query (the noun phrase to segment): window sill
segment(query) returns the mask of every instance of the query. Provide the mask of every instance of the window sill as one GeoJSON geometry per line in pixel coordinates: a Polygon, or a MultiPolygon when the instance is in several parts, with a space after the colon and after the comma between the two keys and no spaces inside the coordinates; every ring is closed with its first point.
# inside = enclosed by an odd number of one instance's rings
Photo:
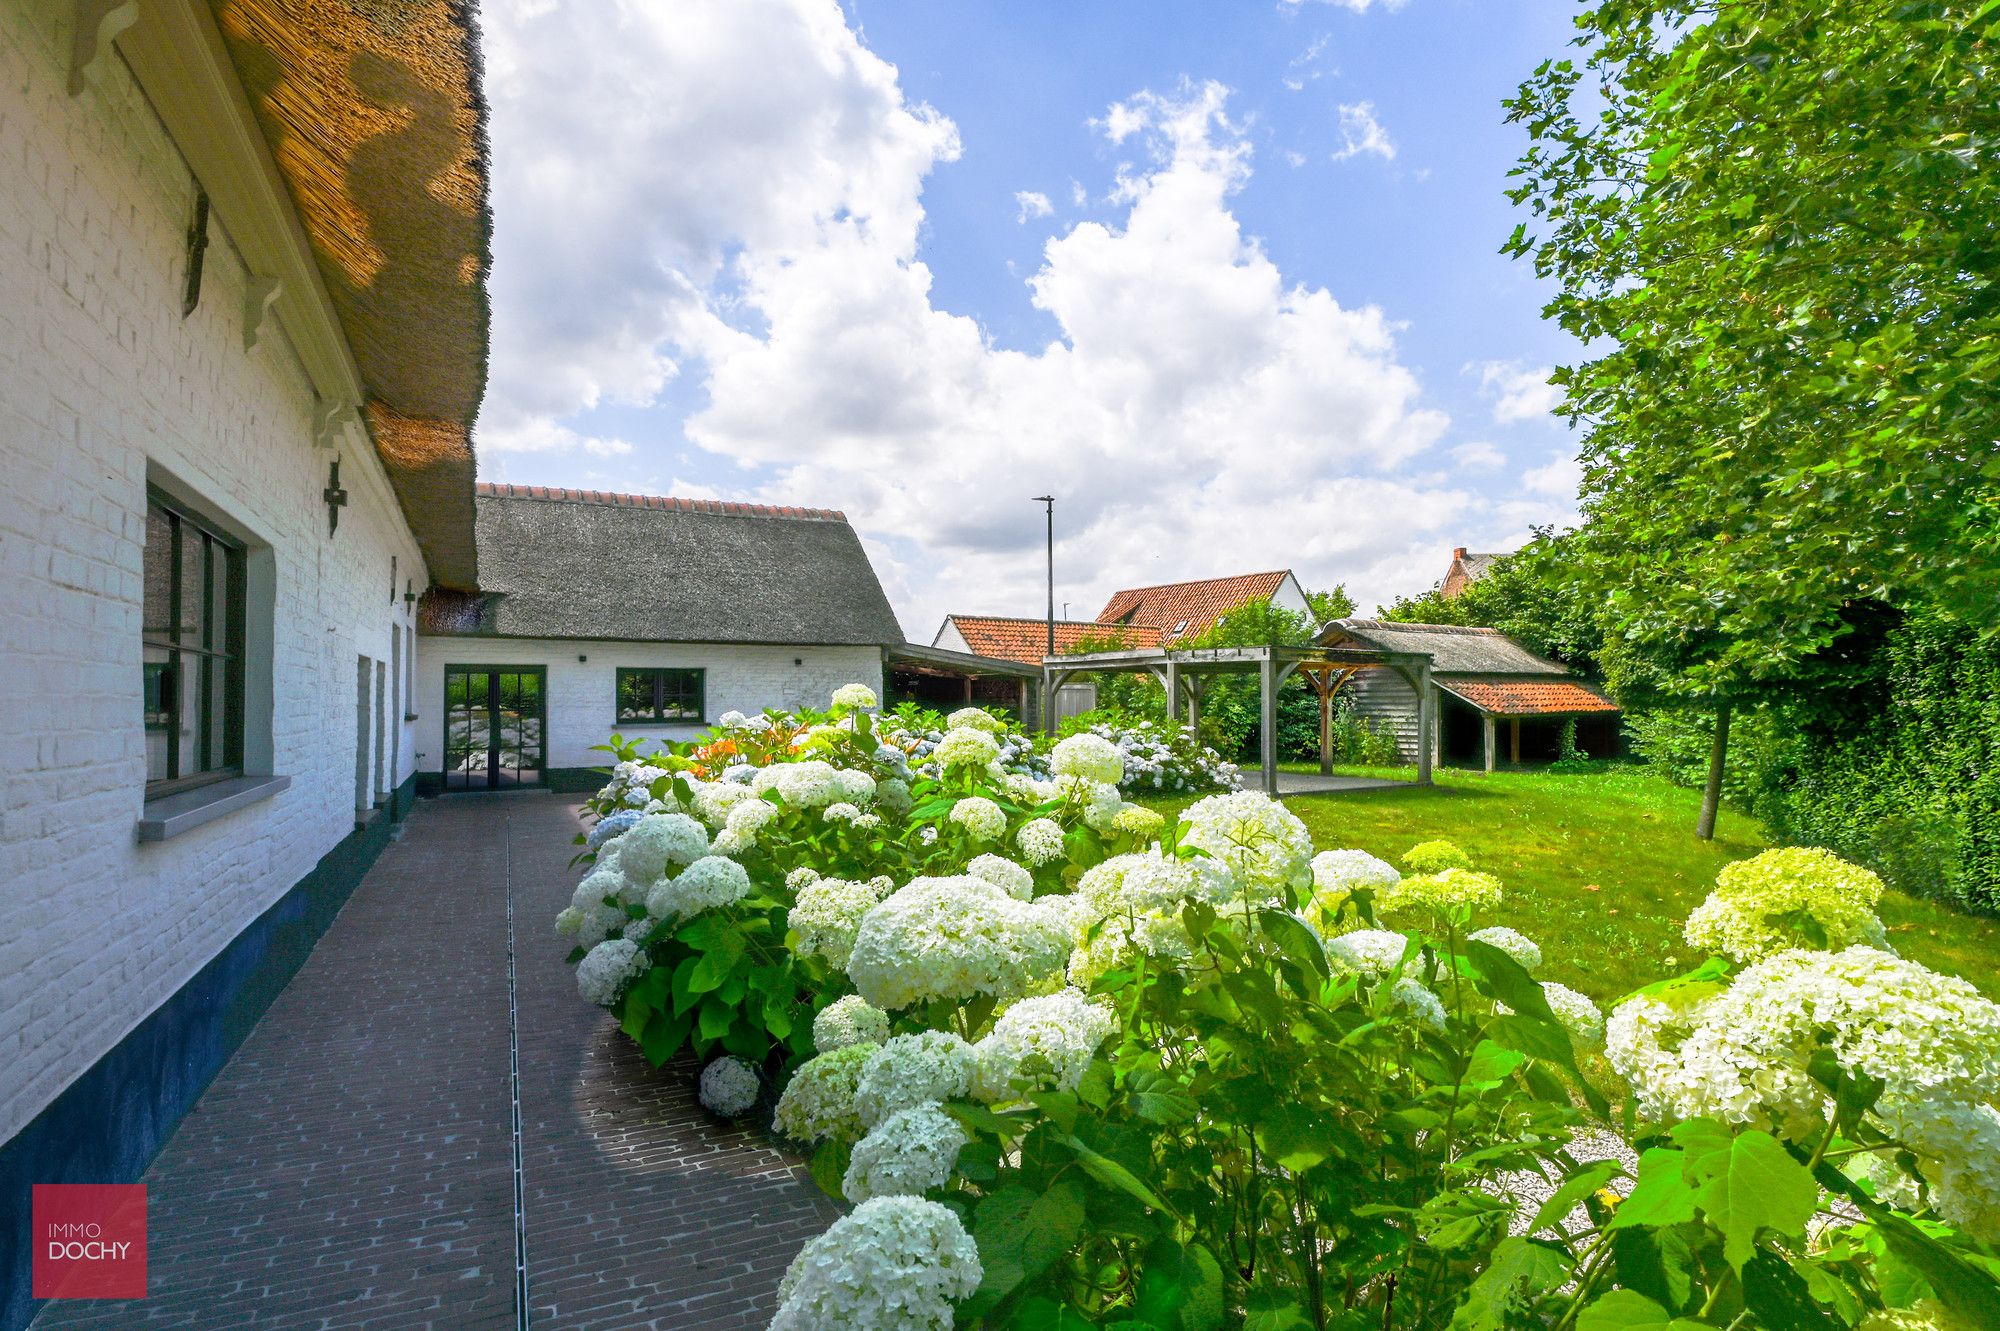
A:
{"type": "Polygon", "coordinates": [[[614,723],[620,731],[660,729],[677,727],[688,728],[698,728],[708,726],[713,723],[700,719],[678,719],[662,721],[628,721],[614,723]]]}
{"type": "Polygon", "coordinates": [[[240,777],[214,783],[148,801],[137,824],[137,838],[141,843],[165,841],[229,813],[274,796],[291,786],[291,777],[282,775],[240,777]]]}

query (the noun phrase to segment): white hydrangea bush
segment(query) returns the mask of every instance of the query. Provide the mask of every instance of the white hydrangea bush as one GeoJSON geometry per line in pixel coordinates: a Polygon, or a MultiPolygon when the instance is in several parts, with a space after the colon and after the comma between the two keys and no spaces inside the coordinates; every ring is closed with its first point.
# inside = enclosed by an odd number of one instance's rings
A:
{"type": "MultiPolygon", "coordinates": [[[[1094,1215],[1171,1216],[1179,1280],[1199,1326],[1221,1326],[1246,1306],[1221,1257],[1241,1237],[1208,1227],[1215,1215],[1261,1227],[1259,1278],[1303,1306],[1313,1296],[1293,1253],[1318,1250],[1369,1325],[1383,1323],[1379,1281],[1339,1269],[1338,1247],[1294,1247],[1279,1217],[1377,1203],[1388,1209],[1340,1222],[1410,1246],[1443,1301],[1408,1324],[1450,1325],[1507,1233],[1530,1219],[1462,1200],[1528,1173],[1615,1200],[1632,1184],[1563,1145],[1616,1133],[1594,1108],[1592,1079],[1614,1075],[1633,1090],[1648,1158],[1765,1132],[1796,1160],[1827,1144],[1833,1101],[1826,1068],[1879,1085],[1858,1138],[1829,1151],[1861,1196],[1896,1204],[1951,1241],[2000,1234],[2000,1015],[1973,990],[1883,951],[1869,877],[1814,853],[1745,861],[1688,924],[1690,941],[1729,960],[1605,1011],[1587,994],[1545,977],[1568,961],[1492,918],[1506,903],[1503,882],[1446,841],[1412,846],[1398,867],[1361,849],[1321,849],[1284,804],[1227,784],[1173,817],[1139,803],[1162,760],[1147,744],[1088,730],[1040,748],[991,712],[880,715],[873,691],[848,690],[821,712],[767,713],[633,766],[592,804],[599,823],[578,837],[587,869],[556,927],[577,948],[579,992],[649,1032],[672,1000],[671,967],[703,965],[702,1024],[728,1018],[727,1057],[707,1062],[700,1097],[718,1114],[753,1112],[768,1073],[775,1130],[811,1154],[813,1178],[856,1209],[801,1251],[782,1287],[773,1327],[933,1327],[1024,1310],[1109,1326],[1128,1321],[1158,1246],[1096,1233],[1094,1215]],[[1397,1134],[1394,1155],[1330,1159],[1329,1149],[1397,1134]],[[1210,1202],[1253,1180],[1284,1205],[1210,1202]],[[1030,1270],[1011,1238],[1031,1228],[1043,1246],[1030,1270]],[[752,975],[782,974],[788,990],[749,992],[752,975]],[[1449,1256],[1414,1251],[1450,1234],[1449,1256]],[[1377,1213],[1419,1217],[1385,1229],[1377,1213]]],[[[1510,1325],[1611,1324],[1563,1304],[1615,1266],[1574,1265],[1544,1230],[1538,1255],[1496,1292],[1510,1325]]],[[[1862,1287],[1856,1301],[1889,1331],[1923,1323],[1923,1290],[1862,1287]]],[[[1788,1220],[1750,1236],[1753,1248],[1791,1258],[1817,1240],[1788,1220]]],[[[1853,1222],[1806,1177],[1822,1234],[1853,1222]]],[[[1659,1322],[1708,1325],[1692,1304],[1661,1310],[1659,1322]]],[[[1354,1309],[1314,1304],[1301,1324],[1336,1323],[1354,1309]]]]}

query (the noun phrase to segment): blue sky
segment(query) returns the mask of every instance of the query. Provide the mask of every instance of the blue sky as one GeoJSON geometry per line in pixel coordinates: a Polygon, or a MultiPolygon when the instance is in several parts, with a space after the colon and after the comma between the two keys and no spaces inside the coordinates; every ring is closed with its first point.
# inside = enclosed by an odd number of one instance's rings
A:
{"type": "Polygon", "coordinates": [[[1499,103],[1570,34],[1567,5],[1496,0],[1078,3],[941,3],[937,0],[492,0],[485,10],[494,123],[496,238],[494,383],[479,439],[482,478],[841,506],[861,530],[911,636],[925,640],[943,610],[1034,613],[1039,603],[1040,514],[1025,499],[1050,487],[1060,496],[1062,598],[1087,608],[1116,586],[1291,565],[1310,586],[1345,581],[1366,607],[1436,579],[1452,545],[1503,546],[1571,510],[1570,433],[1547,414],[1546,369],[1573,354],[1528,266],[1497,253],[1516,216],[1501,191],[1524,140],[1499,103]]]}

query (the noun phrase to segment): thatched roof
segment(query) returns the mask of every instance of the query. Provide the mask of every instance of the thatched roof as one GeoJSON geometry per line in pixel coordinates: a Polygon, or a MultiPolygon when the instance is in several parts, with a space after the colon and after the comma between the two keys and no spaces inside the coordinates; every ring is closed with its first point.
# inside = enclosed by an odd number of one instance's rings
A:
{"type": "Polygon", "coordinates": [[[899,646],[905,638],[854,529],[840,512],[539,487],[482,484],[476,487],[482,592],[469,594],[434,590],[421,605],[420,629],[432,634],[674,642],[899,646]]]}
{"type": "Polygon", "coordinates": [[[470,434],[485,385],[489,325],[485,281],[490,258],[485,121],[474,20],[466,0],[210,0],[232,61],[290,192],[367,390],[369,429],[436,583],[451,587],[477,586],[470,434]]]}
{"type": "Polygon", "coordinates": [[[1566,676],[1569,672],[1561,664],[1535,654],[1494,628],[1392,622],[1349,617],[1335,622],[1322,631],[1319,640],[1322,645],[1348,644],[1388,651],[1426,653],[1432,657],[1434,674],[1566,676]]]}

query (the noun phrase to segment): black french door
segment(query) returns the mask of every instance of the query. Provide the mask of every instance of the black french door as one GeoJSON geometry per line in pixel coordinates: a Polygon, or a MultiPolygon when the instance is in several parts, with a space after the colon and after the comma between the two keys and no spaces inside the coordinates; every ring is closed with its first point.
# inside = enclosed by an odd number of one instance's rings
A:
{"type": "Polygon", "coordinates": [[[447,791],[506,789],[539,783],[545,766],[545,668],[540,666],[447,666],[445,674],[445,727],[444,787],[447,791]]]}

